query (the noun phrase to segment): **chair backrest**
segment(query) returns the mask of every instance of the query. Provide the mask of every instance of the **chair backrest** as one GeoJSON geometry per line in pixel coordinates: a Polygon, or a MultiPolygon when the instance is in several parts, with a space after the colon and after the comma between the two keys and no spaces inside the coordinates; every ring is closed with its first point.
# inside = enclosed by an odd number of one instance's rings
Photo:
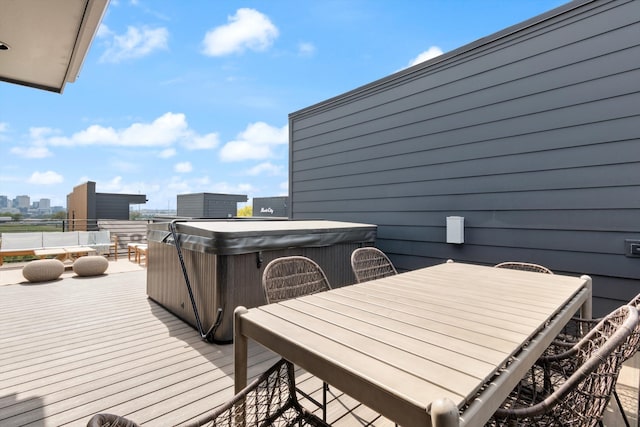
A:
{"type": "MultiPolygon", "coordinates": [[[[552,420],[563,420],[562,425],[582,426],[593,425],[602,418],[614,389],[624,358],[624,353],[628,343],[628,339],[638,323],[638,311],[629,305],[625,305],[612,312],[604,318],[569,351],[575,352],[575,363],[577,367],[566,381],[542,402],[553,410],[552,420]]],[[[562,368],[562,361],[556,369],[562,368]]]]}
{"type": "Polygon", "coordinates": [[[295,391],[295,378],[293,365],[288,361],[281,359],[231,399],[217,409],[211,414],[186,426],[187,427],[236,427],[241,425],[246,426],[270,426],[274,427],[303,426],[328,427],[330,426],[302,406],[297,399],[295,391]]]}
{"type": "Polygon", "coordinates": [[[562,354],[541,358],[530,371],[529,378],[522,379],[502,407],[496,411],[493,417],[494,425],[511,425],[511,420],[518,420],[513,425],[564,425],[575,427],[595,426],[601,419],[612,395],[624,359],[623,355],[628,339],[638,322],[638,310],[626,304],[606,316],[586,335],[567,352],[562,354]],[[540,379],[534,372],[541,370],[540,379]]]}
{"type": "MultiPolygon", "coordinates": [[[[640,320],[631,334],[628,340],[628,344],[627,348],[624,353],[625,360],[627,360],[634,356],[636,352],[640,349],[640,320]]],[[[637,310],[640,310],[640,294],[638,294],[627,304],[632,307],[633,307],[637,310]]],[[[640,317],[640,311],[639,313],[639,319],[640,317]]]]}
{"type": "Polygon", "coordinates": [[[265,268],[262,279],[262,283],[267,303],[273,303],[289,299],[312,294],[324,291],[331,289],[325,274],[319,265],[311,259],[301,256],[291,256],[273,259],[265,268]]]}
{"type": "Polygon", "coordinates": [[[550,274],[554,274],[551,270],[541,265],[536,264],[532,263],[520,262],[503,262],[498,264],[493,267],[500,268],[504,268],[517,270],[537,272],[541,273],[550,274]]]}
{"type": "MultiPolygon", "coordinates": [[[[280,427],[297,426],[330,427],[326,423],[302,406],[297,399],[295,391],[295,378],[293,364],[281,358],[277,363],[273,365],[228,401],[207,415],[186,425],[186,427],[234,427],[242,425],[249,426],[267,426],[280,427]]],[[[92,427],[139,427],[136,423],[126,418],[111,414],[99,414],[92,417],[87,426],[92,427]]]]}
{"type": "Polygon", "coordinates": [[[353,251],[351,255],[351,263],[352,269],[358,283],[364,282],[397,274],[395,267],[385,253],[374,247],[362,247],[353,251]]]}

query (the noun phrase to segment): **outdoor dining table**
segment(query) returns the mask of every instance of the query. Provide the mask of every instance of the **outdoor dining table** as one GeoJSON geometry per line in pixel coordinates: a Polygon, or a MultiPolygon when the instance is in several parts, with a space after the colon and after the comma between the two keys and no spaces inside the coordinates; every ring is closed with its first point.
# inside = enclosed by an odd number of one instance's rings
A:
{"type": "Polygon", "coordinates": [[[238,307],[235,312],[234,348],[236,393],[247,384],[247,354],[248,338],[254,340],[402,426],[480,426],[485,424],[519,380],[577,311],[586,317],[591,317],[591,280],[588,276],[576,277],[511,270],[453,262],[442,264],[282,302],[249,309],[238,307]]]}

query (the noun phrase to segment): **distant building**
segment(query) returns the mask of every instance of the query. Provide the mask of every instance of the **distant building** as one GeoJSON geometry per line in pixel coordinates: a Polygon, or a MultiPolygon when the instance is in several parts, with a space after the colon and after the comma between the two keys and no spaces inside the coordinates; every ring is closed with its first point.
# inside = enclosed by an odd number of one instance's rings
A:
{"type": "Polygon", "coordinates": [[[143,204],[147,202],[146,195],[138,194],[128,194],[96,193],[95,188],[96,182],[89,181],[73,188],[73,192],[67,195],[67,219],[69,220],[71,229],[77,230],[92,229],[97,227],[97,219],[104,219],[128,220],[130,215],[130,204],[143,204]]]}
{"type": "Polygon", "coordinates": [[[209,193],[194,193],[192,194],[182,194],[177,196],[177,217],[202,218],[228,218],[236,216],[237,212],[237,202],[247,202],[249,198],[245,195],[209,193]]]}
{"type": "Polygon", "coordinates": [[[0,208],[5,208],[9,207],[8,201],[9,203],[8,197],[4,195],[0,195],[0,208]]]}
{"type": "Polygon", "coordinates": [[[14,207],[18,208],[19,209],[28,209],[30,206],[30,197],[27,195],[21,195],[16,197],[14,200],[14,207]]]}
{"type": "Polygon", "coordinates": [[[288,197],[283,196],[281,197],[273,197],[253,198],[253,216],[266,217],[288,217],[288,197]]]}
{"type": "Polygon", "coordinates": [[[39,209],[50,209],[51,207],[51,203],[50,199],[46,199],[46,198],[44,199],[40,199],[38,206],[39,209]]]}

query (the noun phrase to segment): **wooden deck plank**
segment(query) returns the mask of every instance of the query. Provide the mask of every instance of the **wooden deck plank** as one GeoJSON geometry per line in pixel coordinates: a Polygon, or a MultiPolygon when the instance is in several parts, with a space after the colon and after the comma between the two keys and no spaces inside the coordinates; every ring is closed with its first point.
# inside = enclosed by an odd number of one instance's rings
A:
{"type": "MultiPolygon", "coordinates": [[[[146,271],[134,271],[87,278],[66,277],[61,280],[36,285],[23,283],[0,286],[0,382],[0,425],[49,427],[62,425],[83,426],[94,413],[110,411],[130,418],[146,426],[180,425],[199,418],[230,398],[233,393],[233,347],[229,345],[215,345],[204,342],[194,329],[146,297],[146,271]]],[[[361,413],[375,421],[378,416],[332,388],[330,396],[329,422],[341,418],[340,425],[360,425],[361,413]],[[354,407],[353,419],[347,418],[354,407]]],[[[249,375],[254,376],[265,370],[278,357],[254,343],[250,346],[249,375]]],[[[300,386],[321,400],[321,381],[298,369],[300,386]]],[[[389,425],[377,420],[370,425],[389,425]]]]}

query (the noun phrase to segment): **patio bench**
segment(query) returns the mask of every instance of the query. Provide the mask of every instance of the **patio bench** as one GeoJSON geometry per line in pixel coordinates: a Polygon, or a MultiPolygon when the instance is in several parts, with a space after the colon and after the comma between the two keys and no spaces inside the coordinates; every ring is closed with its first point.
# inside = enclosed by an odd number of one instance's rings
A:
{"type": "Polygon", "coordinates": [[[43,248],[42,236],[43,232],[29,232],[25,233],[4,233],[0,234],[1,243],[0,250],[0,265],[2,265],[5,256],[20,256],[35,255],[34,250],[43,248]]]}
{"type": "Polygon", "coordinates": [[[72,232],[38,232],[16,233],[2,233],[0,237],[1,241],[0,252],[0,265],[3,265],[4,257],[11,256],[25,256],[29,255],[41,257],[48,256],[66,256],[70,254],[80,254],[94,252],[103,255],[110,255],[113,248],[115,261],[117,258],[117,236],[113,235],[108,231],[74,231],[72,232]]]}

